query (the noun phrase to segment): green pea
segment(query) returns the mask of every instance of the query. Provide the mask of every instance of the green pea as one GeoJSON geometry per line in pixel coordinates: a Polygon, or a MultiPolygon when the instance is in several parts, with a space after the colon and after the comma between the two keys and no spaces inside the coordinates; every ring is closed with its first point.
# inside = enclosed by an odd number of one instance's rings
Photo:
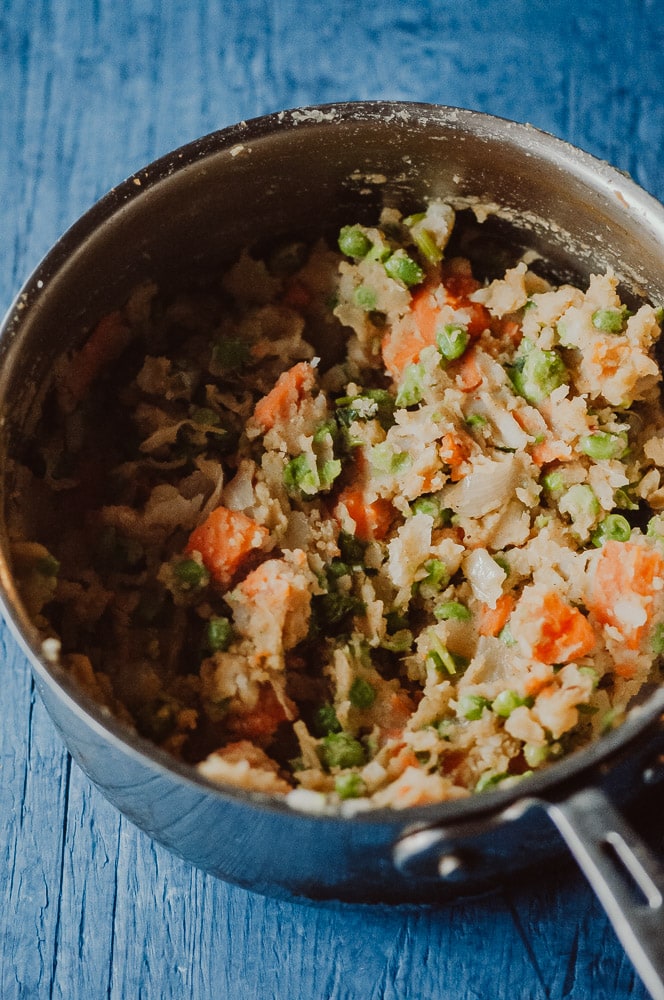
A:
{"type": "Polygon", "coordinates": [[[426,374],[426,370],[423,364],[419,363],[412,363],[407,365],[403,373],[403,378],[396,397],[396,406],[402,408],[406,408],[414,406],[420,402],[424,396],[425,386],[424,382],[426,374]]]}
{"type": "Polygon", "coordinates": [[[372,247],[372,242],[360,226],[356,225],[343,226],[340,231],[338,239],[338,244],[339,248],[343,254],[358,259],[364,258],[372,247]]]}
{"type": "Polygon", "coordinates": [[[347,773],[338,775],[335,781],[335,790],[340,799],[358,798],[366,794],[366,784],[358,773],[354,772],[347,773]]]}
{"type": "Polygon", "coordinates": [[[327,736],[333,733],[340,733],[342,728],[333,705],[327,703],[318,707],[314,715],[312,723],[312,728],[315,734],[319,736],[327,736]]]}
{"type": "Polygon", "coordinates": [[[356,304],[366,311],[370,311],[375,310],[377,303],[377,295],[374,290],[364,285],[361,285],[355,289],[353,297],[356,304]]]}
{"type": "Polygon", "coordinates": [[[342,769],[362,766],[366,761],[366,755],[365,750],[361,743],[347,733],[342,732],[333,732],[324,738],[321,749],[324,764],[330,769],[337,767],[342,769]]]}
{"type": "Polygon", "coordinates": [[[523,752],[526,762],[530,768],[536,768],[546,761],[550,752],[549,747],[545,745],[525,744],[523,748],[523,752]]]}
{"type": "Polygon", "coordinates": [[[615,514],[611,514],[602,520],[591,536],[592,544],[596,547],[601,547],[606,541],[613,541],[624,542],[628,541],[631,535],[631,527],[626,518],[621,515],[615,514]]]}
{"type": "Polygon", "coordinates": [[[625,453],[628,446],[624,434],[614,434],[603,431],[597,431],[581,438],[579,442],[580,450],[594,460],[620,459],[625,453]]]}
{"type": "Polygon", "coordinates": [[[492,704],[492,709],[495,714],[501,717],[508,718],[516,708],[526,704],[526,699],[521,698],[514,690],[504,690],[497,695],[492,704]]]}
{"type": "Polygon", "coordinates": [[[614,308],[599,309],[593,312],[591,319],[593,326],[600,331],[617,334],[621,332],[623,328],[627,312],[625,306],[618,309],[614,308]]]}
{"type": "Polygon", "coordinates": [[[233,629],[231,623],[227,617],[215,617],[209,618],[206,631],[206,639],[208,648],[213,652],[225,652],[229,647],[233,637],[233,629]]]}
{"type": "Polygon", "coordinates": [[[376,692],[374,687],[367,681],[364,678],[358,677],[353,681],[349,691],[349,699],[353,707],[360,709],[366,709],[372,706],[376,698],[376,692]]]}
{"type": "Polygon", "coordinates": [[[385,270],[389,277],[400,282],[408,287],[419,284],[423,281],[425,275],[423,270],[414,259],[409,256],[404,250],[400,249],[391,255],[384,263],[385,270]]]}
{"type": "Polygon", "coordinates": [[[445,360],[454,360],[461,357],[469,343],[470,337],[468,332],[465,327],[455,324],[447,324],[436,331],[436,341],[439,352],[445,360]]]}
{"type": "Polygon", "coordinates": [[[563,474],[559,471],[556,470],[546,474],[542,480],[544,487],[549,494],[559,494],[564,488],[565,484],[563,474]]]}
{"type": "Polygon", "coordinates": [[[175,577],[179,584],[188,589],[198,587],[207,583],[208,575],[205,567],[193,559],[184,559],[174,565],[173,570],[175,577]]]}
{"type": "Polygon", "coordinates": [[[457,704],[457,715],[470,721],[480,720],[485,708],[489,708],[491,704],[486,698],[480,695],[470,694],[461,694],[457,704]]]}

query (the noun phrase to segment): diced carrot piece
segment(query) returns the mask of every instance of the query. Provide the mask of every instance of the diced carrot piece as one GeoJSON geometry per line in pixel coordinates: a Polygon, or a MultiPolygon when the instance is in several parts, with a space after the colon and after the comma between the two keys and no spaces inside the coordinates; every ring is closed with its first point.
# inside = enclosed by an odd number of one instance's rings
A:
{"type": "Polygon", "coordinates": [[[655,550],[631,542],[608,541],[602,548],[591,589],[588,606],[599,623],[615,627],[623,635],[627,649],[637,649],[652,616],[653,597],[660,590],[664,576],[664,558],[655,550]],[[641,607],[646,618],[644,623],[631,626],[625,622],[619,611],[619,601],[632,601],[641,607]]]}
{"type": "Polygon", "coordinates": [[[186,553],[199,552],[206,568],[214,580],[223,587],[227,587],[235,574],[253,549],[259,547],[269,533],[265,527],[259,525],[243,513],[220,506],[213,510],[204,523],[195,528],[189,538],[186,548],[186,553]]]}
{"type": "Polygon", "coordinates": [[[515,599],[511,593],[504,593],[498,599],[494,608],[486,604],[483,605],[480,612],[480,621],[478,629],[480,635],[489,636],[496,636],[502,630],[510,616],[515,605],[515,599]]]}
{"type": "Polygon", "coordinates": [[[457,378],[457,382],[462,391],[469,392],[479,387],[482,383],[483,377],[477,363],[477,356],[474,346],[463,354],[459,361],[455,363],[453,370],[457,378]]]}
{"type": "Polygon", "coordinates": [[[64,382],[65,388],[75,402],[80,402],[85,396],[93,383],[108,365],[119,358],[131,339],[131,330],[120,311],[114,311],[100,320],[79,352],[74,355],[66,371],[64,382]]]}
{"type": "Polygon", "coordinates": [[[635,676],[637,668],[637,664],[626,661],[614,664],[614,673],[626,680],[630,680],[635,676]]]}
{"type": "Polygon", "coordinates": [[[335,515],[339,520],[342,514],[341,505],[345,508],[346,512],[355,523],[355,536],[362,541],[377,540],[383,539],[390,529],[395,516],[395,509],[387,499],[379,498],[367,504],[363,491],[357,487],[349,486],[340,493],[334,509],[335,515]]]}
{"type": "Polygon", "coordinates": [[[281,374],[275,386],[261,399],[257,403],[254,410],[254,418],[264,431],[273,428],[277,422],[288,420],[303,397],[313,388],[315,380],[314,370],[308,362],[299,362],[285,372],[281,374]]]}
{"type": "Polygon", "coordinates": [[[411,308],[415,324],[413,331],[406,333],[401,329],[389,331],[383,338],[381,345],[383,360],[386,370],[393,378],[397,379],[408,365],[417,361],[423,348],[435,344],[436,336],[436,327],[440,310],[432,295],[431,286],[425,286],[413,294],[411,308]]]}
{"type": "Polygon", "coordinates": [[[570,461],[572,457],[571,448],[562,441],[548,440],[533,445],[531,452],[531,456],[536,465],[540,466],[556,461],[570,461]]]}
{"type": "Polygon", "coordinates": [[[238,712],[228,716],[226,721],[228,729],[234,738],[251,740],[264,745],[270,742],[279,725],[289,717],[270,684],[264,684],[260,689],[256,705],[247,712],[238,712]]]}
{"type": "Polygon", "coordinates": [[[465,311],[469,317],[465,324],[471,338],[477,338],[487,329],[491,329],[492,317],[485,305],[471,301],[469,296],[480,287],[480,282],[468,274],[455,273],[443,280],[446,292],[446,301],[452,308],[465,311]]]}
{"type": "Polygon", "coordinates": [[[565,663],[588,654],[592,651],[596,643],[596,637],[590,622],[581,612],[564,601],[556,591],[545,593],[541,609],[540,638],[533,648],[533,652],[536,658],[546,664],[565,663]]]}
{"type": "Polygon", "coordinates": [[[440,457],[443,462],[450,467],[452,471],[450,477],[453,481],[457,481],[463,477],[459,467],[468,459],[471,449],[471,441],[469,437],[461,432],[446,432],[442,437],[439,452],[440,457]]]}
{"type": "Polygon", "coordinates": [[[592,362],[598,365],[602,368],[602,374],[607,377],[615,374],[620,367],[630,349],[629,345],[623,340],[617,340],[614,338],[611,342],[606,339],[598,339],[593,347],[591,356],[592,362]]]}

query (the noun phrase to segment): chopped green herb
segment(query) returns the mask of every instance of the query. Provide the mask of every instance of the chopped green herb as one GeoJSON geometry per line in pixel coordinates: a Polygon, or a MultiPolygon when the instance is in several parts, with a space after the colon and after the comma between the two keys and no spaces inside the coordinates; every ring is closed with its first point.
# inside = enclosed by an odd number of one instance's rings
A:
{"type": "Polygon", "coordinates": [[[312,496],[319,492],[320,482],[317,471],[312,467],[309,457],[303,453],[288,461],[284,469],[283,480],[287,490],[296,495],[312,496]]]}
{"type": "Polygon", "coordinates": [[[456,719],[442,719],[437,723],[436,728],[438,734],[441,739],[448,741],[451,739],[453,732],[457,725],[456,719]]]}
{"type": "Polygon", "coordinates": [[[412,232],[412,237],[417,247],[427,261],[431,264],[435,265],[442,259],[443,253],[439,246],[437,245],[433,236],[430,231],[424,228],[419,228],[412,232]]]}
{"type": "Polygon", "coordinates": [[[412,463],[411,456],[406,452],[395,452],[389,442],[387,441],[374,445],[368,450],[368,456],[371,466],[377,471],[393,475],[397,475],[409,467],[412,463]]]}
{"type": "Polygon", "coordinates": [[[432,517],[434,522],[433,527],[441,527],[450,524],[454,513],[452,509],[443,507],[440,498],[432,494],[418,496],[410,505],[410,509],[413,515],[418,514],[425,514],[432,517]]]}
{"type": "Polygon", "coordinates": [[[365,544],[360,540],[347,532],[341,531],[338,537],[337,542],[342,560],[352,567],[362,566],[364,559],[365,544]]]}
{"type": "Polygon", "coordinates": [[[633,510],[638,510],[638,503],[635,502],[630,492],[630,487],[626,487],[621,489],[617,489],[614,493],[614,501],[615,505],[618,509],[633,510]]]}

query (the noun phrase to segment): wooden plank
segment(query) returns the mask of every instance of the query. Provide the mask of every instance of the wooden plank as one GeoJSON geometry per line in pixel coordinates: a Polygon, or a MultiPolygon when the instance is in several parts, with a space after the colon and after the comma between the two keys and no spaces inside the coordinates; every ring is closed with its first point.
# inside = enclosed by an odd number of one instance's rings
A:
{"type": "MultiPolygon", "coordinates": [[[[628,169],[649,191],[664,198],[664,107],[661,86],[664,25],[658,0],[590,0],[574,7],[565,0],[488,0],[481,4],[371,0],[322,5],[311,0],[162,4],[157,0],[75,2],[71,0],[0,0],[0,209],[4,255],[0,275],[0,302],[7,306],[25,277],[63,230],[112,185],[156,156],[196,136],[244,118],[291,106],[352,98],[399,98],[458,104],[532,122],[628,169]]],[[[315,907],[265,899],[208,878],[153,844],[108,805],[67,756],[33,691],[25,660],[4,629],[0,641],[3,710],[0,719],[0,991],[1,1000],[20,998],[230,998],[340,998],[468,1000],[577,1000],[581,997],[646,997],[593,895],[570,866],[543,882],[527,881],[486,899],[434,909],[410,908],[315,907]]]]}

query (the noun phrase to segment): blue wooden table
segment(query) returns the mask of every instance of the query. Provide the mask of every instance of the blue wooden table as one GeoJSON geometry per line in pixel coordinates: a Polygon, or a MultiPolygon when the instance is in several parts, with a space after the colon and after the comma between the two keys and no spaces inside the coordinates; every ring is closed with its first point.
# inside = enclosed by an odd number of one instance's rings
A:
{"type": "MultiPolygon", "coordinates": [[[[333,0],[235,0],[173,0],[0,0],[0,305],[7,308],[22,282],[56,238],[107,189],[150,160],[187,140],[239,120],[286,107],[347,99],[387,98],[428,101],[475,108],[540,126],[626,169],[651,193],[664,200],[664,102],[663,98],[664,6],[659,0],[448,0],[333,0]]],[[[4,628],[0,641],[0,999],[261,998],[395,1000],[619,1000],[646,996],[594,897],[572,864],[559,864],[546,880],[512,882],[491,896],[435,909],[296,905],[269,900],[216,881],[172,857],[125,821],[71,763],[34,692],[27,663],[4,628]]],[[[661,851],[663,831],[655,825],[647,832],[661,851]]]]}

